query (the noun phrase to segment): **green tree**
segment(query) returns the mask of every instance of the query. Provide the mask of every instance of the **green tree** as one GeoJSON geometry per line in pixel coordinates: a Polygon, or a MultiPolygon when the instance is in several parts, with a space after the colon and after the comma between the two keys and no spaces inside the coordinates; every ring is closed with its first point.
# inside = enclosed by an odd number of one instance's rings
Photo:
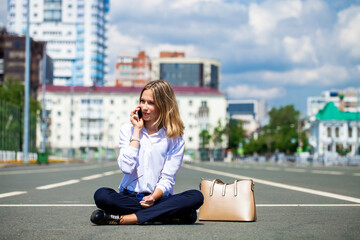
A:
{"type": "Polygon", "coordinates": [[[296,110],[293,105],[288,105],[278,108],[272,108],[269,114],[270,119],[269,124],[265,127],[263,132],[263,136],[266,140],[267,152],[272,153],[277,150],[281,152],[291,153],[295,152],[298,145],[299,136],[298,133],[298,128],[300,112],[296,110]]]}
{"type": "Polygon", "coordinates": [[[223,137],[226,132],[226,126],[222,126],[221,122],[222,121],[218,120],[218,125],[214,128],[213,135],[212,137],[215,148],[220,148],[223,141],[223,137]]]}
{"type": "Polygon", "coordinates": [[[205,148],[209,143],[211,138],[211,136],[208,130],[205,129],[203,130],[199,133],[199,135],[201,142],[201,148],[205,148]]]}
{"type": "Polygon", "coordinates": [[[270,120],[268,125],[264,126],[257,139],[253,139],[245,145],[245,154],[254,154],[252,153],[266,154],[270,155],[276,151],[283,152],[288,154],[296,152],[296,149],[299,145],[299,140],[301,139],[304,148],[308,143],[305,133],[299,133],[300,121],[299,123],[300,112],[295,109],[293,105],[287,105],[279,108],[272,108],[269,113],[270,120]]]}
{"type": "MultiPolygon", "coordinates": [[[[17,80],[13,80],[12,77],[8,77],[5,81],[3,85],[0,86],[1,112],[1,139],[6,139],[5,143],[0,146],[0,148],[6,150],[13,150],[17,151],[22,149],[23,133],[23,122],[24,100],[24,86],[21,81],[17,80]]],[[[30,97],[30,130],[30,145],[29,147],[30,151],[36,151],[36,124],[37,114],[40,110],[40,103],[36,100],[30,97]]]]}
{"type": "MultiPolygon", "coordinates": [[[[10,103],[14,105],[19,107],[23,112],[24,106],[24,86],[21,81],[16,79],[14,80],[13,81],[12,77],[8,77],[2,86],[0,86],[0,99],[5,102],[10,103]]],[[[37,114],[40,109],[40,104],[37,100],[30,97],[30,113],[35,114],[37,114]]]]}
{"type": "Polygon", "coordinates": [[[234,155],[237,153],[237,149],[239,145],[240,142],[244,143],[245,139],[245,131],[243,127],[243,122],[238,120],[230,119],[228,125],[227,124],[228,143],[228,148],[231,149],[231,150],[234,155]]]}

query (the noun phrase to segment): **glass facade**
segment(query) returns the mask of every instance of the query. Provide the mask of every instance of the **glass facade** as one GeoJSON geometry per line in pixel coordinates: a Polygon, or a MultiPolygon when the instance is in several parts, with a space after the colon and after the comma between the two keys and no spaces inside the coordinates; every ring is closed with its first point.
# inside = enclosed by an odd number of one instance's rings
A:
{"type": "Polygon", "coordinates": [[[61,22],[62,20],[62,0],[44,0],[44,21],[47,22],[61,22]]]}
{"type": "Polygon", "coordinates": [[[231,104],[231,102],[228,106],[228,111],[230,115],[231,116],[237,114],[255,114],[254,104],[252,103],[237,103],[231,104]]]}
{"type": "Polygon", "coordinates": [[[177,86],[203,86],[203,64],[195,63],[160,63],[160,78],[166,80],[171,84],[177,86]]]}
{"type": "Polygon", "coordinates": [[[219,67],[215,65],[211,65],[211,74],[210,87],[216,89],[218,89],[219,85],[219,67]]]}

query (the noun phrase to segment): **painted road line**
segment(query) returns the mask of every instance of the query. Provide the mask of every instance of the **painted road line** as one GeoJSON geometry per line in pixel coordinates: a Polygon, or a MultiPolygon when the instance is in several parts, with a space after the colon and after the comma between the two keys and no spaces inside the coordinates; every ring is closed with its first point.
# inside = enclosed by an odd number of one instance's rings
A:
{"type": "MultiPolygon", "coordinates": [[[[303,204],[300,203],[296,204],[256,204],[256,207],[360,207],[360,204],[303,204]]],[[[94,204],[0,204],[0,207],[96,207],[96,205],[94,204]]]]}
{"type": "Polygon", "coordinates": [[[94,174],[96,175],[92,175],[81,178],[81,180],[86,180],[84,181],[88,180],[91,180],[103,177],[105,175],[103,174],[94,174]]]}
{"type": "Polygon", "coordinates": [[[0,207],[96,207],[96,205],[94,204],[0,204],[0,207]]]}
{"type": "Polygon", "coordinates": [[[253,178],[246,176],[239,175],[225,172],[213,170],[205,168],[188,165],[187,164],[183,164],[182,166],[189,169],[204,172],[225,176],[237,179],[252,179],[257,183],[258,183],[275,187],[287,189],[317,195],[331,198],[338,199],[351,202],[360,203],[360,199],[348,196],[337,194],[322,191],[306,188],[289,185],[260,179],[253,178]]]}
{"type": "Polygon", "coordinates": [[[355,173],[352,175],[356,176],[360,176],[360,173],[355,173]]]}
{"type": "Polygon", "coordinates": [[[304,169],[295,169],[285,168],[284,170],[288,172],[301,172],[302,173],[307,171],[304,169]]]}
{"type": "Polygon", "coordinates": [[[264,169],[272,171],[280,171],[280,169],[279,168],[271,167],[267,167],[264,169]]]}
{"type": "Polygon", "coordinates": [[[338,175],[342,175],[345,173],[338,171],[331,171],[317,170],[313,170],[310,172],[317,174],[323,174],[338,175]]]}
{"type": "Polygon", "coordinates": [[[54,188],[73,184],[80,182],[80,180],[76,179],[72,180],[70,180],[66,181],[53,184],[46,185],[38,187],[36,187],[36,189],[41,190],[45,190],[54,188]]]}
{"type": "Polygon", "coordinates": [[[116,165],[116,163],[112,162],[99,165],[101,164],[85,166],[76,167],[72,167],[50,168],[37,169],[29,170],[22,170],[8,171],[4,171],[0,172],[0,175],[11,175],[24,174],[43,173],[55,172],[68,171],[73,171],[82,170],[95,169],[100,168],[104,166],[109,166],[116,165]]]}
{"type": "Polygon", "coordinates": [[[103,176],[109,176],[117,173],[115,172],[117,171],[110,171],[102,173],[105,175],[103,176]]]}
{"type": "Polygon", "coordinates": [[[13,191],[15,192],[11,192],[0,194],[0,198],[2,198],[14,196],[28,193],[25,191],[13,191]]]}
{"type": "Polygon", "coordinates": [[[256,204],[256,207],[360,207],[360,204],[256,204]]]}

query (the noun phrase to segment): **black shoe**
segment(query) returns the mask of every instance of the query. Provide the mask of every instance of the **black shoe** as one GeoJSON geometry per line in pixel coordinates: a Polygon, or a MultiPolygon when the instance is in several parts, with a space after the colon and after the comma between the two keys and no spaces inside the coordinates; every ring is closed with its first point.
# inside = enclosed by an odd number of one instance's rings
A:
{"type": "Polygon", "coordinates": [[[99,225],[117,225],[121,224],[121,216],[117,215],[110,215],[101,210],[95,210],[92,214],[90,219],[92,223],[99,225]]]}
{"type": "Polygon", "coordinates": [[[180,217],[179,222],[181,224],[192,224],[196,222],[197,218],[197,212],[195,211],[193,211],[180,217]]]}
{"type": "Polygon", "coordinates": [[[168,219],[163,219],[162,223],[163,222],[169,224],[192,224],[196,222],[197,218],[197,213],[196,211],[192,211],[192,212],[184,214],[181,215],[177,217],[173,217],[168,219]]]}

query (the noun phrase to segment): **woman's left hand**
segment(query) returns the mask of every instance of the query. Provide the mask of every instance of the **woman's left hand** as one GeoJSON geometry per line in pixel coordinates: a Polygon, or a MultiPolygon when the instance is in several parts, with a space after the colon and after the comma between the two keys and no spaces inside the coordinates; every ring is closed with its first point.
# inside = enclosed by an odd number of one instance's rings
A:
{"type": "Polygon", "coordinates": [[[153,206],[156,200],[155,199],[152,195],[148,195],[150,196],[145,196],[141,202],[140,200],[140,204],[143,208],[147,208],[153,206]]]}

